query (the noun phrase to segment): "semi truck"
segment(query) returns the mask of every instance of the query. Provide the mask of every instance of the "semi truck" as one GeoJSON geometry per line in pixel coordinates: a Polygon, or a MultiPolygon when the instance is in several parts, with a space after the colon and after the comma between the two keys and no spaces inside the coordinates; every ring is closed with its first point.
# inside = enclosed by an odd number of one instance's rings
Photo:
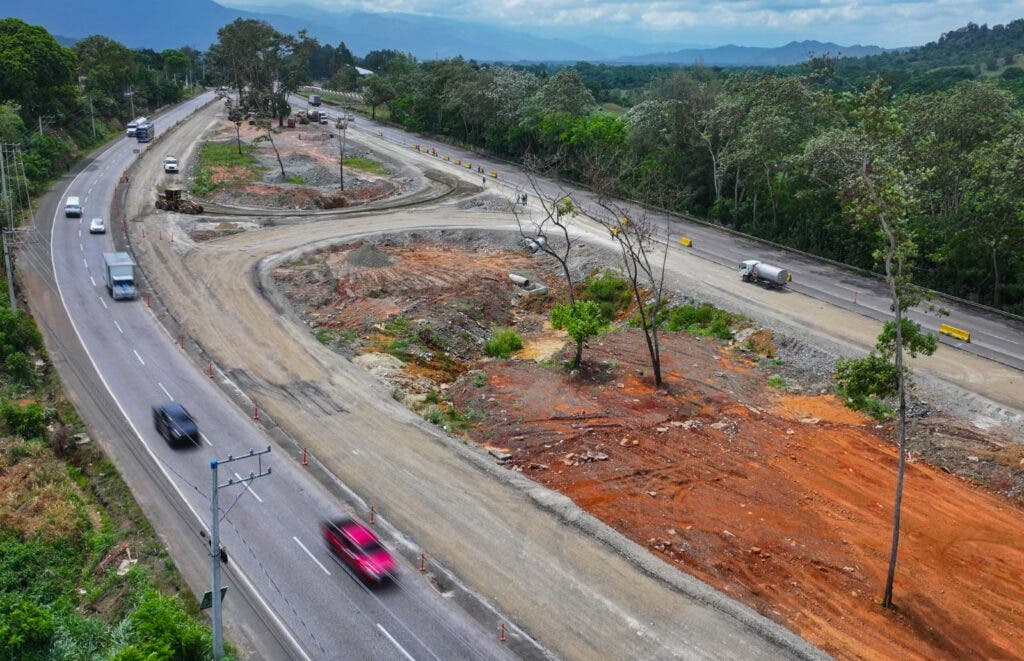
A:
{"type": "Polygon", "coordinates": [[[321,106],[321,96],[314,94],[309,94],[308,101],[309,105],[314,106],[321,106]]]}
{"type": "Polygon", "coordinates": [[[744,281],[767,285],[769,287],[776,288],[785,286],[791,279],[791,273],[786,269],[774,266],[758,260],[745,260],[739,266],[739,270],[741,277],[744,281]]]}
{"type": "Polygon", "coordinates": [[[134,271],[135,263],[127,252],[104,252],[104,257],[106,285],[113,299],[117,300],[128,299],[136,299],[137,293],[134,278],[134,271]]]}
{"type": "Polygon", "coordinates": [[[145,123],[148,120],[144,117],[139,117],[134,119],[127,124],[126,131],[126,135],[129,137],[136,137],[137,128],[141,124],[145,123]]]}
{"type": "Polygon", "coordinates": [[[136,138],[139,143],[151,142],[155,135],[155,124],[150,121],[139,124],[136,128],[136,138]]]}

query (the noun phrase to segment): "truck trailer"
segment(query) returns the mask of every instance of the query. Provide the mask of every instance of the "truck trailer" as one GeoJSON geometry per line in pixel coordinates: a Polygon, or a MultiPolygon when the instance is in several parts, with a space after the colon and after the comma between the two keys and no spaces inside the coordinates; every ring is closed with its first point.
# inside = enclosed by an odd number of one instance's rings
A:
{"type": "Polygon", "coordinates": [[[117,300],[128,299],[136,299],[137,293],[134,278],[134,271],[135,263],[129,254],[125,252],[104,252],[104,257],[106,285],[113,299],[117,300]]]}
{"type": "Polygon", "coordinates": [[[150,121],[142,123],[137,126],[135,135],[138,142],[143,143],[150,142],[155,136],[155,124],[150,121]]]}
{"type": "Polygon", "coordinates": [[[308,103],[312,106],[321,106],[321,95],[311,94],[308,98],[308,103]]]}
{"type": "Polygon", "coordinates": [[[786,269],[774,266],[758,260],[745,260],[739,266],[739,271],[742,279],[747,282],[753,282],[766,285],[773,288],[780,287],[784,287],[791,279],[790,272],[786,269]]]}

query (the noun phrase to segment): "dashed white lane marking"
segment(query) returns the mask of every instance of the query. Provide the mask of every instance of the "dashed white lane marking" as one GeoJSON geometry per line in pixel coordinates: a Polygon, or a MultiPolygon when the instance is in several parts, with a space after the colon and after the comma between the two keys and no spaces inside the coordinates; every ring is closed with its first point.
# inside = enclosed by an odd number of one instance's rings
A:
{"type": "Polygon", "coordinates": [[[83,263],[85,268],[88,269],[88,265],[87,261],[83,256],[83,263]]]}
{"type": "Polygon", "coordinates": [[[263,503],[263,501],[245,480],[247,478],[242,478],[236,471],[235,474],[236,478],[242,481],[246,488],[258,501],[258,502],[263,503]]]}
{"type": "Polygon", "coordinates": [[[158,385],[160,388],[171,401],[175,401],[173,397],[169,392],[162,384],[163,383],[158,382],[158,385]]]}
{"type": "Polygon", "coordinates": [[[201,432],[199,432],[199,434],[202,439],[205,443],[211,447],[213,447],[213,445],[205,435],[201,432]]]}
{"type": "Polygon", "coordinates": [[[390,634],[379,622],[376,626],[404,657],[410,661],[415,661],[414,657],[411,656],[390,634]]]}
{"type": "Polygon", "coordinates": [[[108,309],[108,306],[103,298],[104,297],[98,297],[101,303],[105,309],[108,309]]]}
{"type": "Polygon", "coordinates": [[[95,288],[96,284],[95,279],[90,274],[90,279],[92,286],[94,286],[95,288]]]}
{"type": "Polygon", "coordinates": [[[331,573],[302,543],[297,537],[293,536],[293,539],[296,543],[327,575],[331,575],[331,573]]]}
{"type": "Polygon", "coordinates": [[[84,252],[84,247],[82,243],[80,243],[80,252],[84,252]]]}
{"type": "Polygon", "coordinates": [[[120,333],[124,333],[123,329],[122,329],[119,324],[116,320],[113,322],[115,326],[116,326],[120,333]]]}
{"type": "Polygon", "coordinates": [[[133,348],[133,352],[139,361],[144,367],[146,365],[145,364],[142,358],[139,353],[135,350],[133,348]]]}

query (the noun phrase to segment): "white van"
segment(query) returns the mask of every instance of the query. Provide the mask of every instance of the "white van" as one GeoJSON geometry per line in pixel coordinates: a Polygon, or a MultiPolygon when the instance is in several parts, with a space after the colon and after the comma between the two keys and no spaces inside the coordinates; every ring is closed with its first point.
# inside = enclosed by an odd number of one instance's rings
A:
{"type": "Polygon", "coordinates": [[[79,198],[75,196],[69,196],[66,201],[65,208],[65,213],[66,217],[82,217],[82,210],[79,198]]]}

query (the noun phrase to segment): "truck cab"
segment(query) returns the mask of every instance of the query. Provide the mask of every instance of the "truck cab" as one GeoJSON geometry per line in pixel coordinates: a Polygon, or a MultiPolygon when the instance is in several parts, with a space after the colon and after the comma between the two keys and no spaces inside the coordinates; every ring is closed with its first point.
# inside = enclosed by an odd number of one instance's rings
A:
{"type": "Polygon", "coordinates": [[[65,214],[67,218],[75,217],[82,218],[82,208],[80,202],[79,197],[75,196],[70,196],[66,199],[65,210],[65,214]]]}

